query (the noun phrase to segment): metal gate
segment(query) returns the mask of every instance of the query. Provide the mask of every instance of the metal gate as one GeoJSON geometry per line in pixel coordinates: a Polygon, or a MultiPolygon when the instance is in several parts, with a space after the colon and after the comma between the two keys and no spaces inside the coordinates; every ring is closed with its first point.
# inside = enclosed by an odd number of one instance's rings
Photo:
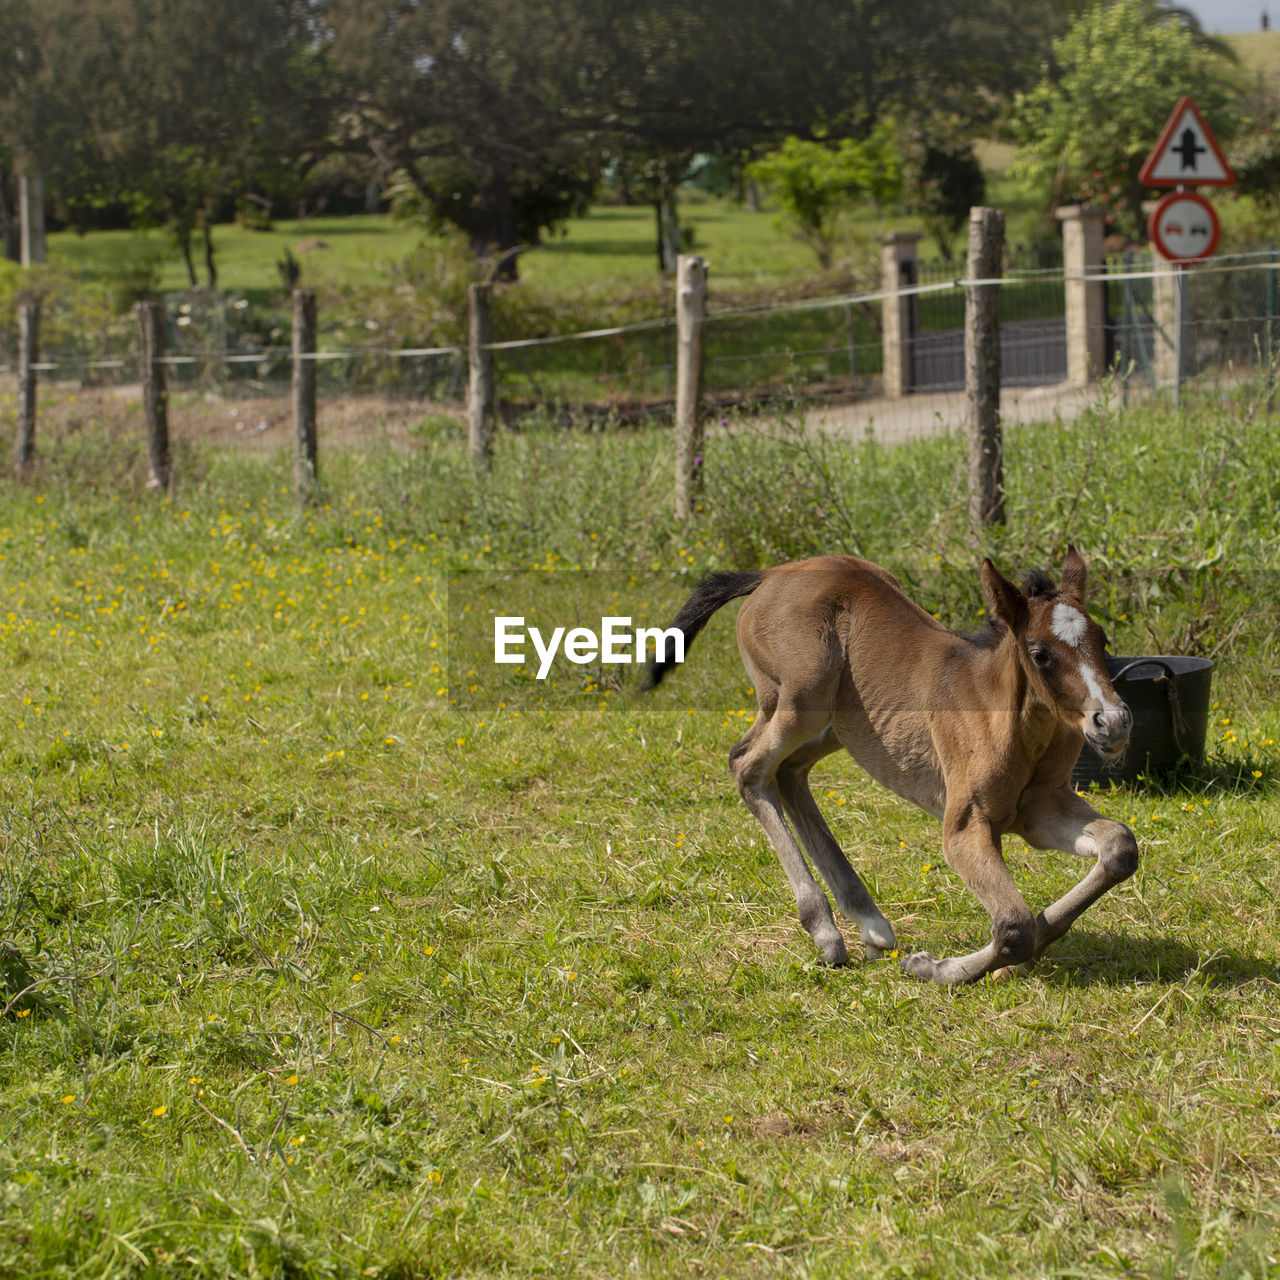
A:
{"type": "MultiPolygon", "coordinates": [[[[1009,386],[1032,386],[1058,383],[1067,375],[1065,293],[1060,264],[1039,256],[1014,273],[1000,289],[1001,383],[1009,386]]],[[[960,390],[964,387],[964,335],[965,287],[957,287],[920,294],[912,311],[911,360],[913,392],[960,390]]],[[[934,277],[940,284],[955,277],[955,264],[921,264],[920,276],[925,280],[934,277]]]]}

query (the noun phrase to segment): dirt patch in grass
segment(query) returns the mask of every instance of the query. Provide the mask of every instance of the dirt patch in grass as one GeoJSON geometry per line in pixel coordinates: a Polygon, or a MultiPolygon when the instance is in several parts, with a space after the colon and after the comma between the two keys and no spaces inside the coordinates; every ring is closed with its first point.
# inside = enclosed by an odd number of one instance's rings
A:
{"type": "MultiPolygon", "coordinates": [[[[292,444],[291,402],[287,394],[229,398],[217,393],[171,391],[168,417],[172,440],[265,452],[292,444]]],[[[317,416],[320,447],[409,446],[413,433],[427,419],[451,419],[462,429],[462,417],[456,405],[384,394],[320,397],[317,416]]],[[[141,388],[137,383],[109,388],[88,388],[54,383],[42,387],[38,407],[38,436],[57,439],[92,430],[117,439],[142,430],[141,388]]],[[[10,377],[0,380],[1,390],[15,395],[14,380],[10,377]]]]}
{"type": "Polygon", "coordinates": [[[754,1136],[762,1140],[779,1142],[794,1139],[802,1139],[815,1133],[821,1127],[811,1118],[791,1115],[781,1111],[775,1111],[753,1118],[750,1122],[750,1127],[754,1136]]]}

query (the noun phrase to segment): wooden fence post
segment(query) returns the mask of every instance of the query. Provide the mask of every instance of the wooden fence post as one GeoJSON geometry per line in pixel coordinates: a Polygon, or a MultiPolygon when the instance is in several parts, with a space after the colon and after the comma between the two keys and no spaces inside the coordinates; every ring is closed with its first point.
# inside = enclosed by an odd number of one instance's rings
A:
{"type": "Polygon", "coordinates": [[[677,377],[675,411],[676,452],[675,513],[679,520],[693,515],[695,496],[702,486],[703,425],[700,412],[703,381],[707,282],[706,264],[699,255],[680,255],[677,264],[677,377]]]}
{"type": "Polygon", "coordinates": [[[44,191],[42,178],[38,175],[21,175],[19,179],[18,197],[20,230],[20,263],[25,267],[46,261],[46,245],[44,211],[44,191]]]}
{"type": "Polygon", "coordinates": [[[292,295],[293,308],[292,331],[292,405],[294,429],[294,466],[295,496],[301,506],[315,499],[318,476],[317,415],[316,406],[316,328],[317,318],[315,293],[310,289],[294,288],[292,295]]]}
{"type": "Polygon", "coordinates": [[[846,329],[849,364],[849,379],[851,391],[857,392],[857,340],[854,305],[851,303],[846,306],[846,329]]]}
{"type": "Polygon", "coordinates": [[[39,327],[41,308],[39,298],[25,298],[18,303],[18,408],[13,457],[14,470],[20,475],[28,470],[34,457],[36,424],[37,376],[35,366],[38,361],[39,327]]]}
{"type": "Polygon", "coordinates": [[[141,338],[142,396],[146,430],[149,473],[148,488],[166,490],[171,487],[173,480],[167,417],[167,396],[165,366],[162,362],[166,349],[163,304],[152,301],[144,301],[137,304],[141,338]]]}
{"type": "MultiPolygon", "coordinates": [[[[970,285],[966,292],[965,323],[965,377],[968,406],[969,444],[969,483],[968,512],[971,523],[982,525],[1005,522],[1005,498],[1002,473],[1002,440],[999,416],[1001,358],[998,309],[1000,285],[970,285]]],[[[1004,227],[1004,211],[985,207],[973,207],[970,213],[967,268],[969,280],[992,280],[1001,274],[1004,227]]]]}
{"type": "Polygon", "coordinates": [[[492,341],[492,285],[488,283],[473,283],[468,286],[469,333],[468,355],[469,363],[468,400],[467,404],[469,451],[473,464],[487,466],[492,459],[496,397],[495,356],[489,345],[492,341]]]}

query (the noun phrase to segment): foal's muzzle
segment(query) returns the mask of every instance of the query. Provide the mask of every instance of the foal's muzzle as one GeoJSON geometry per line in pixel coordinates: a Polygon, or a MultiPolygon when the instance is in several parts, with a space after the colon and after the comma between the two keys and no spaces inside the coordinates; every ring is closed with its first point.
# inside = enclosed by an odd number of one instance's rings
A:
{"type": "Polygon", "coordinates": [[[1126,704],[1119,702],[1109,706],[1099,706],[1089,717],[1085,733],[1086,740],[1105,760],[1114,761],[1124,754],[1129,742],[1132,725],[1132,715],[1126,704]]]}

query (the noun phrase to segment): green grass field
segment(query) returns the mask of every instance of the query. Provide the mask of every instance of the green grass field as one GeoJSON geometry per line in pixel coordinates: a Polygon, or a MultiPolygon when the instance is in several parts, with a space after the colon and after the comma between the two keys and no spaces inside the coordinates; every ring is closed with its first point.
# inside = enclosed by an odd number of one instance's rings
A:
{"type": "MultiPolygon", "coordinates": [[[[388,265],[410,253],[421,233],[384,215],[353,215],[340,217],[317,217],[306,221],[278,220],[269,231],[258,231],[231,224],[215,226],[214,240],[220,287],[262,300],[284,288],[275,265],[290,251],[309,244],[316,246],[297,254],[307,283],[319,286],[345,283],[386,269],[388,265]]],[[[94,231],[81,235],[67,230],[49,235],[49,259],[90,276],[117,271],[139,263],[153,262],[159,267],[159,287],[166,292],[188,288],[186,269],[173,239],[163,230],[143,231],[94,231]]],[[[198,236],[192,249],[203,281],[202,243],[198,236]]]]}
{"type": "MultiPolygon", "coordinates": [[[[422,232],[382,214],[275,221],[270,232],[229,225],[217,225],[214,234],[220,286],[262,305],[282,288],[276,266],[288,248],[302,264],[304,284],[322,288],[361,283],[390,272],[420,241],[422,232]]],[[[654,214],[648,206],[597,205],[585,217],[569,219],[562,232],[520,258],[521,277],[536,295],[564,300],[586,293],[614,298],[657,290],[663,282],[656,268],[654,214]]],[[[716,288],[731,295],[797,287],[817,274],[816,256],[786,230],[775,211],[750,212],[744,205],[690,191],[680,205],[680,223],[692,232],[694,250],[708,258],[716,288]]],[[[91,276],[118,273],[141,263],[156,262],[161,290],[176,291],[187,288],[186,269],[170,236],[159,231],[57,232],[49,237],[50,260],[91,276]]],[[[1007,149],[992,150],[1001,166],[991,172],[992,195],[1011,208],[1010,240],[1028,236],[1035,220],[1023,192],[1003,176],[1007,149]]],[[[844,246],[845,255],[866,255],[876,236],[890,230],[917,230],[919,219],[897,214],[878,215],[868,208],[859,218],[844,246]]],[[[194,249],[203,280],[202,246],[198,236],[194,249]]],[[[937,250],[929,240],[922,247],[922,256],[935,257],[937,250]]]]}
{"type": "MultiPolygon", "coordinates": [[[[216,226],[214,235],[221,287],[259,299],[281,289],[276,266],[287,248],[299,256],[305,283],[320,287],[363,281],[407,256],[421,237],[421,231],[382,215],[313,218],[304,223],[279,219],[268,232],[231,225],[216,226]],[[298,253],[299,246],[323,244],[298,253]]],[[[523,278],[542,292],[573,295],[585,288],[618,292],[652,289],[661,279],[655,267],[653,213],[646,207],[598,206],[586,217],[569,220],[564,231],[521,259],[523,278]]],[[[682,223],[694,229],[696,248],[711,259],[718,278],[731,288],[778,285],[808,278],[817,268],[812,253],[781,230],[770,212],[754,214],[726,200],[701,199],[681,205],[682,223]]],[[[160,288],[170,291],[186,288],[186,270],[170,238],[163,232],[99,231],[81,235],[59,232],[49,236],[50,259],[93,275],[150,259],[161,264],[160,288]]]]}
{"type": "MultiPolygon", "coordinates": [[[[40,440],[44,458],[29,484],[0,481],[0,793],[0,1276],[336,1277],[701,1275],[934,1277],[1275,1276],[1280,1210],[1280,1051],[1275,570],[1280,560],[1275,430],[1245,393],[1229,403],[1190,396],[1182,419],[1150,412],[1009,433],[1010,529],[973,544],[963,518],[963,443],[950,438],[890,449],[729,430],[709,442],[706,498],[691,527],[670,520],[670,436],[529,429],[501,437],[491,481],[478,487],[449,428],[427,422],[410,448],[323,453],[323,505],[295,513],[287,457],[181,449],[173,497],[145,493],[135,410],[40,440]],[[665,613],[705,568],[747,566],[818,549],[860,551],[899,568],[925,604],[961,626],[977,623],[976,563],[989,550],[1009,573],[1059,557],[1070,536],[1101,571],[1096,603],[1121,653],[1191,645],[1218,656],[1208,761],[1160,785],[1121,788],[1098,802],[1138,832],[1144,865],[1026,974],[956,992],[916,985],[889,962],[824,969],[796,920],[785,877],[727,778],[726,752],[754,712],[725,611],[659,693],[641,701],[587,673],[548,702],[447,655],[470,600],[463,571],[537,570],[548,584],[608,568],[626,611],[665,613]]],[[[953,954],[984,939],[987,919],[942,861],[938,827],[833,758],[814,789],[906,946],[953,954]]],[[[1058,895],[1083,868],[1011,843],[1006,854],[1032,903],[1058,895]]]]}

